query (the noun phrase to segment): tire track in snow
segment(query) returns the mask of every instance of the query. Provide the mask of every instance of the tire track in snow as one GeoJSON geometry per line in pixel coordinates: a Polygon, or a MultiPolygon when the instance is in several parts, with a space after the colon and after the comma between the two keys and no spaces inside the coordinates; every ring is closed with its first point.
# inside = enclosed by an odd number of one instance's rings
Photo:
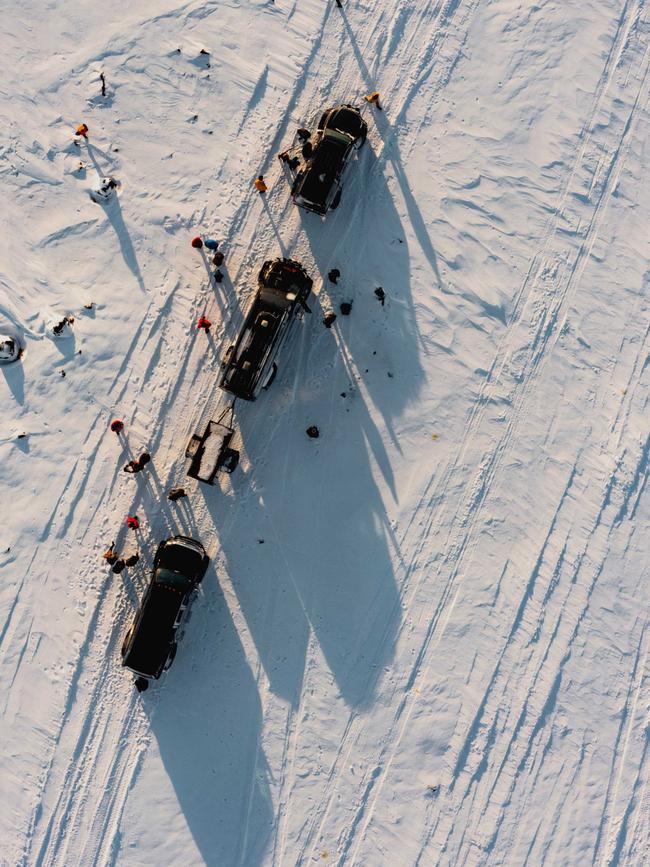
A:
{"type": "MultiPolygon", "coordinates": [[[[515,306],[515,314],[519,319],[505,336],[496,355],[485,384],[474,406],[457,458],[451,463],[442,480],[436,487],[442,489],[434,501],[442,504],[438,510],[432,510],[409,571],[419,566],[419,556],[426,546],[432,526],[444,525],[439,515],[447,499],[447,489],[458,465],[478,434],[487,410],[496,399],[500,402],[504,399],[492,394],[506,375],[511,379],[511,393],[504,402],[515,408],[505,436],[494,451],[484,457],[478,474],[466,489],[459,518],[451,522],[452,531],[445,542],[443,562],[456,564],[441,596],[407,685],[407,691],[413,686],[439,623],[444,624],[450,615],[458,590],[455,583],[485,500],[515,427],[532,382],[557,337],[555,326],[567,304],[597,234],[601,213],[614,188],[624,146],[629,136],[639,99],[645,88],[645,73],[618,144],[612,153],[604,184],[595,202],[586,234],[565,279],[562,291],[553,297],[549,291],[544,293],[546,305],[541,313],[532,311],[531,324],[525,321],[526,312],[533,306],[532,299],[542,291],[548,259],[552,263],[556,257],[549,249],[555,241],[574,177],[583,166],[588,168],[590,151],[599,149],[601,143],[595,140],[594,120],[616,71],[620,70],[623,53],[636,54],[642,32],[636,32],[636,40],[632,39],[641,4],[637,3],[632,8],[626,7],[627,17],[619,22],[615,44],[607,60],[590,116],[583,129],[590,131],[589,140],[584,141],[565,187],[556,215],[549,228],[542,253],[533,260],[515,306]],[[524,331],[532,326],[534,337],[519,370],[509,370],[513,352],[515,330],[524,331]]],[[[409,710],[394,744],[382,753],[379,764],[384,770],[383,778],[373,790],[375,802],[410,715],[409,710]]],[[[428,495],[436,479],[435,475],[425,491],[400,543],[401,548],[423,509],[430,509],[428,495]]],[[[395,740],[396,723],[409,705],[411,710],[417,698],[413,697],[400,703],[387,742],[395,740]]],[[[362,798],[358,809],[365,817],[361,838],[372,816],[372,807],[362,798]]],[[[343,846],[343,861],[349,852],[352,841],[349,836],[343,846]]],[[[350,823],[355,829],[358,825],[353,818],[350,823]]],[[[406,613],[412,607],[407,602],[406,613]]],[[[417,592],[417,585],[410,598],[417,592]]]]}

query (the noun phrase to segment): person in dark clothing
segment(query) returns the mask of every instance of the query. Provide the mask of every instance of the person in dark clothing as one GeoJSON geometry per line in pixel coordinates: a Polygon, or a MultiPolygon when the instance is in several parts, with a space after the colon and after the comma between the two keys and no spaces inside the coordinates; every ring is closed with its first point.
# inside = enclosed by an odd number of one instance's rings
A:
{"type": "Polygon", "coordinates": [[[123,469],[124,472],[131,474],[135,474],[141,471],[142,467],[139,462],[140,461],[130,460],[123,469]]]}
{"type": "Polygon", "coordinates": [[[223,276],[224,278],[223,272],[219,269],[217,269],[213,274],[214,279],[216,283],[221,283],[223,280],[223,276]]]}
{"type": "Polygon", "coordinates": [[[141,470],[145,466],[151,461],[151,457],[149,453],[143,452],[140,456],[138,460],[141,470]]]}
{"type": "Polygon", "coordinates": [[[310,131],[304,128],[299,128],[297,131],[297,135],[298,139],[302,142],[307,141],[311,136],[310,131]]]}
{"type": "Polygon", "coordinates": [[[338,8],[342,8],[342,5],[341,0],[335,0],[336,4],[338,8]]]}
{"type": "Polygon", "coordinates": [[[382,287],[377,287],[374,291],[375,296],[377,297],[380,302],[383,307],[385,303],[385,293],[382,287]]]}
{"type": "Polygon", "coordinates": [[[297,170],[300,164],[300,160],[299,157],[295,156],[288,161],[288,167],[293,171],[297,170]]]}
{"type": "Polygon", "coordinates": [[[336,320],[337,316],[333,312],[326,315],[323,320],[325,327],[329,329],[336,320]]]}
{"type": "Polygon", "coordinates": [[[353,301],[349,302],[342,302],[340,305],[340,310],[341,314],[346,316],[351,313],[353,301]]]}
{"type": "Polygon", "coordinates": [[[112,568],[112,572],[116,574],[120,574],[124,569],[126,565],[125,561],[122,559],[117,559],[112,568]]]}
{"type": "Polygon", "coordinates": [[[102,97],[106,96],[106,84],[104,72],[100,73],[101,87],[101,93],[102,97]]]}
{"type": "Polygon", "coordinates": [[[185,488],[175,488],[169,491],[168,500],[172,501],[176,501],[183,498],[188,497],[184,489],[185,488]]]}
{"type": "Polygon", "coordinates": [[[279,154],[278,155],[278,159],[282,162],[286,164],[288,164],[290,160],[289,151],[285,151],[279,154]]]}
{"type": "Polygon", "coordinates": [[[306,141],[303,146],[301,152],[302,156],[304,160],[308,160],[311,156],[313,151],[313,147],[311,141],[306,141]]]}
{"type": "Polygon", "coordinates": [[[319,429],[314,424],[306,429],[306,433],[309,438],[319,438],[319,429]]]}
{"type": "Polygon", "coordinates": [[[220,267],[224,260],[224,256],[223,252],[219,251],[215,253],[212,259],[212,263],[216,268],[220,267]]]}
{"type": "Polygon", "coordinates": [[[139,560],[139,554],[135,553],[136,554],[131,555],[124,560],[125,566],[130,567],[134,566],[139,560]]]}
{"type": "Polygon", "coordinates": [[[335,268],[330,270],[328,274],[328,278],[331,283],[336,284],[338,280],[341,275],[340,269],[335,268]]]}

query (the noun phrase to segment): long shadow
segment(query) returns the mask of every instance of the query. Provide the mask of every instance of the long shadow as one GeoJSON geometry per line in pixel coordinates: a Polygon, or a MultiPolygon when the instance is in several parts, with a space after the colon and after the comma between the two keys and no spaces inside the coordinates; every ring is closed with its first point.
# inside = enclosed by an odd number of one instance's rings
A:
{"type": "Polygon", "coordinates": [[[339,318],[337,324],[346,349],[347,361],[359,374],[373,403],[382,414],[390,436],[397,442],[392,422],[408,404],[416,400],[424,381],[424,373],[420,359],[420,351],[428,352],[419,334],[412,298],[409,253],[403,226],[385,177],[368,142],[359,153],[359,159],[349,165],[343,178],[343,195],[338,210],[329,214],[323,222],[301,210],[301,216],[313,257],[322,276],[335,266],[342,272],[336,287],[325,280],[324,289],[330,296],[332,305],[336,311],[341,300],[354,300],[353,310],[349,318],[339,318]],[[374,293],[377,287],[384,288],[387,300],[383,307],[374,293]]]}
{"type": "Polygon", "coordinates": [[[360,393],[353,394],[345,368],[331,370],[338,349],[333,335],[323,329],[313,312],[319,339],[305,322],[303,336],[292,333],[293,354],[285,347],[281,372],[267,395],[238,408],[238,424],[246,451],[254,463],[245,480],[233,474],[234,499],[228,499],[203,488],[206,505],[219,532],[219,542],[238,601],[273,691],[295,705],[300,702],[307,649],[312,635],[318,641],[342,696],[351,707],[366,708],[373,703],[377,678],[391,657],[401,611],[388,544],[388,518],[372,465],[372,449],[362,431],[370,418],[360,393]],[[321,428],[321,439],[311,441],[304,432],[311,423],[321,428]]]}
{"type": "Polygon", "coordinates": [[[23,406],[24,400],[24,382],[25,380],[22,360],[18,360],[8,364],[0,364],[0,368],[5,378],[8,387],[17,403],[23,406]]]}
{"type": "MultiPolygon", "coordinates": [[[[103,209],[119,241],[122,255],[126,265],[135,277],[141,289],[145,292],[145,287],[135,251],[129,232],[124,221],[118,195],[114,195],[107,202],[100,205],[103,209]]],[[[86,151],[99,177],[103,177],[106,173],[99,164],[95,156],[95,151],[99,152],[105,160],[110,161],[110,156],[89,142],[86,142],[86,151]]]]}
{"type": "Polygon", "coordinates": [[[161,682],[142,695],[142,703],[157,743],[160,756],[197,847],[207,867],[241,864],[251,865],[260,864],[273,823],[273,815],[266,762],[260,743],[262,712],[257,687],[214,572],[211,568],[203,581],[201,593],[195,601],[173,666],[161,682]]]}

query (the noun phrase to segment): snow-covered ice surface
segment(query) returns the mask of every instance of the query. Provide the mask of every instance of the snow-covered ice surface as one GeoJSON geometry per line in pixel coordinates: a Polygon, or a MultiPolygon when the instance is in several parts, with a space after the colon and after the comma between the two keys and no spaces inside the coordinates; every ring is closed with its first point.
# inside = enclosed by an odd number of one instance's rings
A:
{"type": "Polygon", "coordinates": [[[2,697],[0,863],[14,867],[336,865],[647,865],[650,861],[648,602],[650,355],[649,12],[647,0],[412,0],[343,0],[343,11],[325,0],[166,0],[111,3],[26,1],[3,10],[0,61],[0,332],[17,335],[25,349],[22,361],[1,367],[0,690],[2,697]],[[227,401],[216,387],[221,355],[237,332],[262,260],[281,253],[301,260],[315,280],[313,314],[295,327],[274,384],[256,403],[236,406],[243,462],[218,488],[201,487],[184,476],[186,440],[227,401]],[[213,559],[172,670],[140,697],[119,661],[120,643],[141,595],[157,541],[177,531],[201,538],[213,559]],[[370,136],[345,178],[342,204],[325,222],[292,206],[277,154],[318,111],[341,100],[357,103],[374,88],[383,96],[384,112],[365,107],[370,136]],[[206,259],[188,243],[197,232],[222,240],[225,280],[210,285],[206,259]],[[126,553],[141,545],[141,563],[117,577],[100,558],[112,539],[126,553]],[[103,175],[117,178],[118,194],[99,206],[88,193],[103,175]],[[146,446],[153,455],[148,470],[132,478],[121,467],[146,446]],[[352,298],[353,312],[326,331],[322,313],[352,298]],[[52,340],[48,326],[68,314],[76,319],[66,340],[52,340]],[[164,494],[181,483],[191,496],[173,505],[164,494]],[[141,518],[138,542],[123,521],[134,512],[141,518]],[[107,427],[114,416],[127,424],[122,442],[107,427]],[[203,312],[215,323],[209,337],[194,326],[203,312]],[[75,146],[73,131],[85,120],[90,140],[75,146]],[[260,172],[270,186],[264,199],[251,186],[260,172]],[[322,278],[332,266],[343,272],[337,287],[322,278]]]}

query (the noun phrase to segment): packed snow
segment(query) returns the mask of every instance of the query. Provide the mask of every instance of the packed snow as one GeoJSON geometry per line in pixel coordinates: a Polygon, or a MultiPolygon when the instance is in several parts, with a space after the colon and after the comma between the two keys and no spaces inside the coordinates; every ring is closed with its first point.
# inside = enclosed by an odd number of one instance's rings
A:
{"type": "Polygon", "coordinates": [[[12,867],[243,867],[327,864],[379,867],[441,865],[646,865],[650,863],[650,676],[648,659],[650,291],[649,9],[646,0],[414,0],[400,3],[375,0],[146,0],[25,2],[4,9],[0,58],[0,339],[18,347],[0,358],[1,606],[0,863],[12,867]],[[241,465],[211,488],[187,478],[186,443],[231,402],[217,386],[223,354],[236,336],[265,258],[297,258],[314,280],[311,313],[295,324],[269,392],[234,409],[241,465]],[[202,541],[212,560],[171,670],[139,695],[119,649],[144,591],[157,542],[179,532],[202,541]],[[348,102],[362,108],[370,133],[344,174],[341,205],[323,220],[291,203],[289,168],[276,158],[325,108],[348,102]],[[196,236],[219,239],[224,280],[216,284],[208,256],[189,242],[196,236]],[[122,555],[140,552],[139,564],[116,575],[101,557],[112,541],[122,555]],[[121,471],[146,448],[153,461],[137,476],[121,471]],[[181,485],[189,497],[170,503],[166,493],[181,485]],[[208,334],[195,327],[202,314],[214,323],[208,334]],[[126,515],[138,515],[140,531],[127,529],[126,515]],[[383,110],[363,99],[377,89],[383,110]],[[268,193],[252,186],[262,173],[268,193]]]}

